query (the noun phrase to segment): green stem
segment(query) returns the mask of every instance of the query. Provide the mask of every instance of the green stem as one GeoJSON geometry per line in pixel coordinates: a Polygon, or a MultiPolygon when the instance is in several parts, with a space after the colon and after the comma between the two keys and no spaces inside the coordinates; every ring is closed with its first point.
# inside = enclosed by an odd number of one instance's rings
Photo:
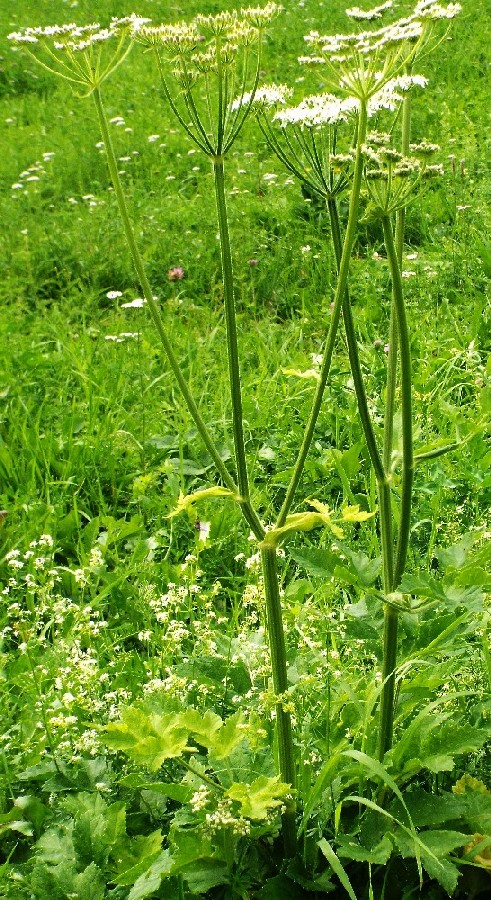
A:
{"type": "Polygon", "coordinates": [[[383,220],[384,238],[391,272],[394,303],[396,313],[400,352],[401,382],[402,444],[402,480],[400,518],[394,574],[393,590],[397,587],[404,572],[409,544],[414,470],[412,407],[412,384],[410,339],[405,306],[401,273],[391,225],[389,217],[385,216],[383,220]]]}
{"type": "Polygon", "coordinates": [[[227,345],[234,445],[240,500],[242,510],[256,537],[260,540],[264,535],[264,530],[251,504],[245,449],[240,372],[234,292],[233,271],[225,193],[224,162],[222,157],[214,157],[213,162],[213,169],[220,239],[224,293],[224,302],[227,336],[227,345]]]}
{"type": "MultiPolygon", "coordinates": [[[[108,165],[126,238],[143,293],[172,371],[177,381],[185,402],[207,450],[210,455],[224,484],[235,493],[240,492],[225,465],[201,415],[181,369],[164,326],[158,305],[155,300],[145,270],[143,261],[137,245],[118,171],[118,166],[115,156],[99,89],[92,93],[97,111],[101,133],[105,145],[108,165]]],[[[258,537],[262,537],[264,532],[259,522],[254,521],[258,537]]]]}
{"type": "Polygon", "coordinates": [[[384,613],[383,669],[382,673],[383,683],[381,695],[380,727],[379,736],[379,758],[382,762],[386,752],[391,749],[393,741],[393,730],[395,698],[395,672],[397,660],[398,612],[386,603],[384,613]]]}
{"type": "Polygon", "coordinates": [[[330,369],[336,336],[347,285],[352,248],[355,240],[358,217],[359,203],[363,171],[363,158],[361,150],[365,140],[367,127],[367,103],[361,103],[358,126],[358,136],[352,188],[350,198],[348,219],[340,262],[331,321],[327,337],[320,374],[320,378],[307,424],[284,501],[277,520],[276,527],[283,527],[293,501],[303,470],[313,437],[330,369]]]}
{"type": "MultiPolygon", "coordinates": [[[[290,713],[284,706],[288,688],[286,650],[278,576],[276,548],[262,547],[261,552],[262,571],[264,578],[268,636],[271,655],[271,661],[273,688],[277,700],[276,707],[276,722],[280,776],[283,782],[290,784],[295,790],[296,776],[292,729],[290,713]]],[[[282,831],[286,859],[295,856],[297,839],[295,822],[296,804],[293,798],[286,802],[286,808],[282,818],[282,831]]]]}
{"type": "MultiPolygon", "coordinates": [[[[375,473],[378,482],[383,481],[385,477],[385,473],[376,440],[373,425],[368,406],[363,377],[360,362],[348,288],[346,288],[342,309],[350,364],[360,416],[369,454],[375,473]]],[[[331,225],[331,229],[336,260],[339,268],[342,254],[342,241],[338,210],[336,200],[332,198],[327,202],[331,225]]]]}
{"type": "MultiPolygon", "coordinates": [[[[383,217],[384,238],[392,279],[393,305],[393,317],[398,336],[400,351],[401,373],[402,434],[403,446],[401,506],[396,560],[393,571],[384,570],[384,589],[387,594],[397,587],[404,571],[409,541],[413,476],[414,469],[412,431],[411,366],[410,341],[403,294],[402,279],[391,223],[388,216],[383,217]]],[[[397,657],[398,611],[386,603],[384,615],[384,637],[381,704],[381,713],[379,743],[379,757],[381,761],[386,753],[392,747],[395,692],[395,673],[397,657]]],[[[384,513],[390,517],[390,494],[388,498],[389,508],[384,513]]],[[[392,540],[390,540],[390,557],[392,557],[392,540]]],[[[382,541],[385,533],[382,529],[382,541]]]]}
{"type": "MultiPolygon", "coordinates": [[[[411,98],[410,91],[404,95],[402,108],[401,152],[404,157],[408,157],[410,152],[411,118],[411,98]]],[[[396,213],[395,244],[399,266],[402,268],[403,251],[404,245],[405,223],[406,211],[405,207],[401,207],[396,213]]],[[[406,67],[406,73],[409,75],[411,71],[411,67],[406,67]]]]}

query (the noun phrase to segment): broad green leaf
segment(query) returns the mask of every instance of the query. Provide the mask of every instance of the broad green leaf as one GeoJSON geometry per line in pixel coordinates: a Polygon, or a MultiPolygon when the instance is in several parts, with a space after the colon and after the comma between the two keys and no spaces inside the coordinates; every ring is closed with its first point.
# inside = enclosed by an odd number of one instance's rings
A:
{"type": "Polygon", "coordinates": [[[133,773],[122,778],[119,783],[123,786],[136,790],[142,790],[151,791],[166,797],[177,802],[184,803],[191,797],[194,791],[186,784],[158,782],[150,782],[142,779],[140,775],[133,773]]]}
{"type": "Polygon", "coordinates": [[[337,839],[337,848],[338,856],[347,858],[358,861],[369,862],[376,865],[385,865],[392,854],[393,846],[387,835],[384,835],[376,846],[368,848],[354,840],[340,834],[337,839]]]}
{"type": "Polygon", "coordinates": [[[117,847],[113,855],[117,860],[117,875],[114,879],[115,883],[124,886],[131,886],[150,866],[160,854],[162,846],[162,833],[160,829],[148,835],[139,835],[133,838],[126,837],[117,847]]]}
{"type": "Polygon", "coordinates": [[[208,488],[202,489],[187,495],[180,493],[177,505],[173,511],[166,518],[170,518],[180,514],[201,501],[219,497],[225,497],[236,500],[237,496],[230,490],[226,488],[218,486],[214,486],[208,488]]]}
{"type": "Polygon", "coordinates": [[[106,880],[102,872],[93,861],[84,871],[76,875],[73,881],[73,895],[79,900],[103,900],[106,896],[106,880]]]}
{"type": "Polygon", "coordinates": [[[338,562],[338,557],[331,550],[312,548],[303,548],[300,550],[293,550],[289,551],[292,558],[311,575],[317,577],[325,578],[333,576],[334,570],[338,562]]]}
{"type": "Polygon", "coordinates": [[[203,714],[193,708],[188,708],[176,718],[178,721],[187,731],[192,733],[198,743],[206,747],[212,742],[216,733],[223,725],[223,721],[220,716],[208,710],[203,714]]]}
{"type": "Polygon", "coordinates": [[[358,900],[354,892],[348,877],[340,861],[327,840],[321,839],[318,843],[319,847],[343,886],[347,892],[351,900],[358,900]]]}
{"type": "Polygon", "coordinates": [[[419,828],[431,825],[440,825],[448,821],[462,820],[466,804],[463,797],[448,793],[440,795],[421,790],[405,792],[405,800],[415,826],[419,828]]]}
{"type": "Polygon", "coordinates": [[[75,865],[76,859],[74,848],[70,835],[63,834],[59,828],[50,828],[41,836],[36,845],[37,854],[37,858],[46,864],[55,866],[62,860],[68,865],[72,863],[75,865]]]}
{"type": "MultiPolygon", "coordinates": [[[[430,846],[426,844],[431,832],[422,832],[420,835],[420,857],[422,865],[430,877],[436,880],[447,892],[450,896],[454,893],[459,875],[459,869],[449,860],[445,858],[438,859],[430,846]]],[[[414,842],[402,831],[396,831],[394,835],[394,839],[401,855],[405,858],[415,856],[414,842]]]]}
{"type": "Polygon", "coordinates": [[[222,759],[228,757],[232,751],[245,737],[245,732],[243,722],[243,714],[240,709],[224,723],[221,718],[210,710],[206,711],[204,715],[193,709],[188,709],[179,716],[181,723],[187,728],[197,743],[207,748],[210,753],[217,759],[222,759]]]}
{"type": "Polygon", "coordinates": [[[270,777],[260,776],[251,784],[235,783],[227,790],[225,795],[231,799],[239,802],[241,806],[241,815],[252,820],[263,820],[267,818],[269,811],[282,806],[283,798],[291,792],[291,786],[280,781],[278,776],[270,777]]]}
{"type": "Polygon", "coordinates": [[[109,723],[104,729],[106,734],[105,743],[112,749],[122,751],[137,763],[145,766],[151,771],[157,771],[165,760],[178,757],[185,751],[193,749],[187,746],[189,730],[180,723],[180,715],[173,713],[166,714],[161,716],[157,714],[148,714],[134,707],[126,707],[122,713],[122,723],[109,723]]]}
{"type": "Polygon", "coordinates": [[[223,861],[216,859],[203,859],[198,861],[191,867],[182,873],[184,878],[193,894],[207,894],[216,886],[230,884],[231,877],[229,868],[223,861]]]}
{"type": "Polygon", "coordinates": [[[128,900],[141,900],[154,894],[160,887],[163,878],[171,874],[173,866],[173,860],[169,851],[163,849],[157,859],[153,861],[147,870],[137,878],[128,896],[128,900]]]}
{"type": "MultiPolygon", "coordinates": [[[[259,891],[257,895],[258,900],[305,900],[305,892],[289,878],[284,875],[278,875],[268,880],[264,886],[259,891]]],[[[334,886],[331,883],[331,888],[334,886]]]]}
{"type": "Polygon", "coordinates": [[[420,836],[424,842],[425,846],[438,858],[442,858],[454,850],[468,844],[472,836],[464,833],[451,830],[440,829],[422,832],[420,836]]]}

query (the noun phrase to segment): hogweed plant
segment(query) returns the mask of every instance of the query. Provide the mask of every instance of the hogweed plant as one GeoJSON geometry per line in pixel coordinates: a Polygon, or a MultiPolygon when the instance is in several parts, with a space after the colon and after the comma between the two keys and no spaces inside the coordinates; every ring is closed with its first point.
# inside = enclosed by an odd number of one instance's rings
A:
{"type": "MultiPolygon", "coordinates": [[[[410,536],[414,470],[419,458],[413,447],[411,348],[402,277],[405,209],[425,180],[441,171],[429,162],[437,146],[410,142],[410,94],[426,86],[426,78],[413,72],[417,60],[437,44],[433,26],[439,19],[450,20],[460,11],[459,5],[420,0],[407,16],[372,30],[333,36],[311,32],[305,39],[312,53],[300,59],[301,64],[320,66],[327,91],[288,107],[292,93],[287,86],[259,86],[264,31],[281,10],[277,4],[197,17],[193,22],[159,26],[137,16],[112,20],[110,25],[34,27],[9,36],[32,56],[94,100],[112,182],[133,263],[171,370],[222,483],[180,498],[175,514],[209,498],[222,497],[237,502],[257,544],[262,566],[275,712],[278,776],[254,785],[223,788],[203,771],[186,764],[207,790],[217,790],[226,801],[240,801],[242,814],[254,820],[251,810],[281,811],[284,858],[294,857],[297,848],[297,780],[278,561],[280,544],[295,534],[323,526],[342,540],[345,525],[369,519],[375,514],[347,505],[336,515],[319,499],[311,499],[309,512],[291,512],[321,409],[342,318],[360,418],[378,490],[385,620],[382,681],[380,689],[379,764],[360,754],[358,762],[401,794],[380,764],[393,742],[399,614],[412,609],[399,589],[405,572],[410,536]],[[233,267],[226,201],[226,158],[253,112],[268,143],[289,171],[327,204],[338,274],[316,389],[283,503],[266,525],[254,503],[254,480],[247,463],[233,267]],[[121,64],[135,43],[154,54],[165,102],[187,135],[212,164],[220,241],[235,471],[227,467],[185,378],[148,279],[121,184],[102,97],[102,83],[121,64]],[[374,421],[359,356],[356,328],[349,293],[350,264],[360,220],[380,220],[392,285],[389,350],[382,436],[374,421]],[[397,458],[394,439],[396,399],[400,406],[402,429],[401,485],[399,498],[395,489],[397,458]],[[347,199],[347,217],[343,224],[339,209],[340,198],[347,199]],[[402,120],[400,146],[395,146],[398,119],[402,120]],[[388,121],[388,133],[377,129],[388,121]]],[[[128,709],[120,726],[111,725],[109,745],[125,750],[138,762],[145,761],[144,733],[152,745],[151,768],[155,771],[165,759],[176,759],[191,751],[190,738],[208,748],[220,761],[240,740],[239,717],[227,726],[211,717],[205,720],[191,713],[151,720],[128,709]]],[[[347,10],[353,21],[376,21],[393,8],[391,0],[370,11],[347,10]]],[[[345,887],[347,876],[325,840],[322,851],[345,887]]],[[[421,461],[446,451],[440,448],[421,455],[421,461]]],[[[193,805],[199,810],[201,801],[196,794],[193,805]]]]}

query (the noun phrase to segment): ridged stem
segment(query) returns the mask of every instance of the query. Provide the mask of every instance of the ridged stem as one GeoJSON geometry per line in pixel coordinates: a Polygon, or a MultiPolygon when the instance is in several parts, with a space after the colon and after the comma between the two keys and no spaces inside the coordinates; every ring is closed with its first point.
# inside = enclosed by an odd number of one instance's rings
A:
{"type": "Polygon", "coordinates": [[[97,111],[101,133],[104,142],[109,170],[117,201],[125,235],[135,268],[142,290],[171,369],[177,381],[182,395],[198,431],[210,455],[224,484],[234,493],[238,493],[238,489],[233,479],[225,466],[217,448],[206,426],[184,376],[163,323],[159,307],[154,298],[141,255],[139,251],[120,180],[117,162],[115,156],[99,89],[92,93],[97,111]]]}
{"type": "Polygon", "coordinates": [[[237,476],[242,510],[256,537],[260,540],[264,535],[264,530],[250,500],[249,484],[245,450],[241,384],[234,291],[234,280],[225,193],[225,183],[224,162],[222,157],[215,157],[213,161],[213,170],[218,223],[219,227],[227,341],[227,351],[231,402],[232,406],[232,423],[237,476]]]}
{"type": "MultiPolygon", "coordinates": [[[[276,548],[267,547],[261,549],[261,558],[265,592],[268,637],[271,656],[273,690],[276,698],[276,725],[280,776],[283,782],[291,785],[294,792],[296,781],[296,775],[292,728],[290,713],[285,707],[288,685],[285,637],[279,588],[276,548]]],[[[285,802],[285,810],[282,816],[282,833],[285,857],[290,858],[295,855],[297,842],[295,821],[296,805],[294,797],[285,802]]]]}
{"type": "Polygon", "coordinates": [[[402,439],[402,480],[400,517],[393,589],[397,587],[404,571],[409,543],[414,467],[412,408],[412,383],[410,338],[403,292],[402,280],[390,219],[386,216],[383,221],[384,237],[392,278],[400,348],[402,439]]]}
{"type": "MultiPolygon", "coordinates": [[[[387,215],[383,219],[384,238],[392,279],[394,314],[396,320],[400,352],[401,385],[402,437],[403,446],[402,457],[402,479],[400,517],[396,559],[388,592],[393,591],[398,585],[404,571],[409,543],[414,466],[413,453],[412,418],[412,386],[410,341],[403,292],[401,272],[391,222],[387,215]]],[[[379,754],[380,760],[392,746],[395,686],[395,672],[397,655],[398,611],[386,603],[384,629],[384,658],[382,675],[383,683],[381,698],[381,720],[379,754]]]]}
{"type": "Polygon", "coordinates": [[[276,527],[283,526],[292,505],[312,441],[330,369],[336,336],[348,279],[351,254],[356,234],[360,194],[363,171],[363,158],[361,150],[365,140],[367,127],[367,103],[361,103],[358,126],[358,134],[356,154],[347,225],[342,250],[330,326],[328,331],[318,385],[309,417],[285,498],[277,520],[276,527]]]}

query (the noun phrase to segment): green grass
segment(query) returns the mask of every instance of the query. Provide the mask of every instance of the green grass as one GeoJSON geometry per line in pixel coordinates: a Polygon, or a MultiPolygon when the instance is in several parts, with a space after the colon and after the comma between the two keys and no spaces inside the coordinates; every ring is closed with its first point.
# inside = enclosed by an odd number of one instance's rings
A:
{"type": "MultiPolygon", "coordinates": [[[[448,897],[457,868],[461,871],[455,897],[486,896],[487,874],[460,861],[472,834],[490,835],[489,652],[487,645],[491,490],[489,424],[491,389],[490,119],[486,118],[489,2],[468,3],[435,55],[424,63],[431,89],[416,113],[415,136],[441,142],[445,173],[408,211],[405,282],[412,337],[418,446],[457,441],[457,450],[418,467],[407,592],[433,604],[419,615],[402,614],[400,647],[402,671],[394,746],[385,774],[344,754],[349,749],[375,757],[375,722],[380,689],[382,606],[379,597],[379,539],[376,519],[352,527],[338,540],[328,530],[289,542],[281,571],[288,644],[289,699],[296,724],[296,751],[306,818],[299,856],[285,872],[276,869],[278,818],[273,809],[252,824],[252,841],[240,841],[245,807],[233,806],[234,827],[214,833],[214,851],[202,852],[205,814],[220,811],[221,790],[274,775],[273,720],[263,590],[248,532],[234,504],[210,499],[193,514],[169,518],[180,496],[216,482],[213,468],[169,373],[146,309],[121,308],[141,293],[126,248],[92,106],[4,42],[7,32],[25,25],[125,15],[131,6],[106,0],[68,4],[6,0],[0,13],[0,506],[1,648],[0,897],[15,898],[210,898],[303,897],[344,896],[337,870],[319,853],[318,840],[328,838],[348,873],[357,896],[401,900],[415,895],[419,879],[407,815],[391,785],[394,778],[420,834],[444,866],[422,850],[424,898],[448,897]],[[207,808],[193,810],[187,794],[203,783],[173,756],[151,774],[134,758],[106,748],[102,728],[128,704],[140,704],[146,715],[180,716],[182,709],[213,710],[224,719],[246,709],[245,738],[222,760],[189,729],[196,762],[213,781],[207,808]],[[163,845],[182,861],[181,872],[164,879],[163,845]],[[140,893],[131,887],[154,864],[155,885],[140,893]],[[350,798],[357,795],[383,807],[393,819],[350,798]],[[199,521],[210,522],[209,538],[200,542],[199,521]]],[[[251,123],[229,161],[229,205],[236,279],[247,455],[254,475],[253,498],[265,522],[283,499],[315,383],[298,375],[312,368],[329,320],[335,272],[326,213],[287,178],[251,123]]],[[[225,460],[232,454],[221,280],[211,173],[168,115],[149,58],[136,50],[106,88],[107,114],[125,119],[110,126],[152,287],[160,301],[172,343],[225,460]],[[170,283],[167,270],[182,265],[186,278],[170,283]]],[[[314,496],[336,509],[348,502],[372,509],[376,500],[342,337],[295,508],[314,496]]],[[[379,416],[385,372],[390,286],[380,231],[368,224],[359,229],[350,288],[357,319],[362,366],[379,416]]],[[[295,64],[309,28],[330,32],[345,28],[343,5],[288,1],[266,44],[264,79],[294,82],[297,96],[322,86],[295,64]]],[[[143,1],[137,11],[165,21],[228,8],[229,3],[143,1]]]]}

